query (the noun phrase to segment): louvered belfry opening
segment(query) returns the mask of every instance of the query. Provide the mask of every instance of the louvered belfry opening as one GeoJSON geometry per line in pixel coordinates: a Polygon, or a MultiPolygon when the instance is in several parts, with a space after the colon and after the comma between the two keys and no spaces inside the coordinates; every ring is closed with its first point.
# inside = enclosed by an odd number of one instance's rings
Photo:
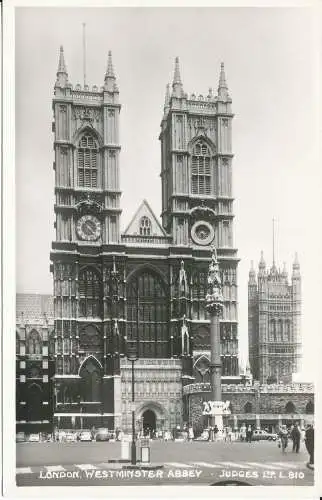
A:
{"type": "Polygon", "coordinates": [[[195,145],[192,152],[192,165],[191,169],[192,177],[192,194],[200,194],[211,195],[211,153],[209,148],[207,144],[202,141],[198,141],[195,145]]]}
{"type": "Polygon", "coordinates": [[[83,135],[79,142],[79,145],[77,153],[78,169],[78,187],[94,188],[98,187],[98,146],[96,141],[92,135],[83,135]]]}

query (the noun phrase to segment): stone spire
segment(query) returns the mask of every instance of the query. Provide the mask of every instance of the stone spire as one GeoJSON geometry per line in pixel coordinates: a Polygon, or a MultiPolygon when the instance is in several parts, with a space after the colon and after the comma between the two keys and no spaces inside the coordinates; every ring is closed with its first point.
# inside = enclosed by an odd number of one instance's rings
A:
{"type": "Polygon", "coordinates": [[[249,284],[256,284],[256,274],[254,268],[254,264],[252,260],[251,263],[251,267],[249,273],[249,284]]]}
{"type": "Polygon", "coordinates": [[[264,274],[266,266],[266,263],[263,256],[263,251],[261,251],[261,256],[259,264],[259,272],[260,274],[264,274]]]}
{"type": "Polygon", "coordinates": [[[181,97],[184,95],[182,82],[181,80],[179,64],[179,59],[177,56],[175,60],[175,65],[173,82],[172,87],[173,91],[173,95],[176,97],[181,97]]]}
{"type": "Polygon", "coordinates": [[[55,85],[55,87],[66,87],[68,84],[68,75],[64,57],[64,51],[63,46],[60,46],[60,51],[58,68],[57,73],[57,79],[55,85]]]}
{"type": "Polygon", "coordinates": [[[226,100],[229,96],[228,91],[228,85],[227,87],[225,72],[224,68],[224,64],[222,61],[221,66],[220,75],[219,79],[218,94],[218,98],[222,100],[226,100]]]}
{"type": "Polygon", "coordinates": [[[108,55],[107,69],[106,71],[104,81],[104,90],[111,92],[117,92],[118,90],[116,82],[116,79],[113,66],[112,57],[112,52],[110,51],[109,50],[108,55]]]}
{"type": "Polygon", "coordinates": [[[298,276],[300,276],[300,266],[298,258],[298,255],[296,251],[295,256],[295,257],[293,265],[293,277],[298,276]]]}
{"type": "Polygon", "coordinates": [[[286,266],[286,262],[284,262],[283,265],[282,277],[285,279],[287,279],[288,275],[286,266]]]}

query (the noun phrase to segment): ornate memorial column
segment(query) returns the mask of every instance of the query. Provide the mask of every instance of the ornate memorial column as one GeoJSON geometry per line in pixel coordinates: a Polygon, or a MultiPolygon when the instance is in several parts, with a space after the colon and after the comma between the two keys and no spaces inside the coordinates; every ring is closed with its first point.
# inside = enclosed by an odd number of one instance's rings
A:
{"type": "Polygon", "coordinates": [[[213,246],[211,262],[208,273],[208,292],[206,296],[206,309],[210,315],[211,320],[210,337],[211,355],[210,364],[211,386],[211,394],[212,400],[209,405],[209,413],[211,416],[211,427],[217,426],[218,430],[215,438],[221,438],[223,429],[223,417],[224,403],[222,402],[221,381],[221,354],[220,331],[220,317],[223,306],[222,286],[220,276],[216,248],[213,246]]]}

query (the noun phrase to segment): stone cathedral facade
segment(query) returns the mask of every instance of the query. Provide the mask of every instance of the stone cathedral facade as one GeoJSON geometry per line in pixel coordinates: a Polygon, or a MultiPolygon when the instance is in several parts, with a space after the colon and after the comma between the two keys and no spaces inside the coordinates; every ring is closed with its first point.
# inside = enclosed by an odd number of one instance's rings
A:
{"type": "Polygon", "coordinates": [[[301,349],[301,283],[300,266],[296,255],[292,268],[291,284],[289,281],[285,263],[282,271],[278,270],[274,261],[270,269],[266,269],[266,265],[262,252],[257,277],[253,265],[249,273],[248,292],[248,307],[249,361],[254,379],[262,383],[274,383],[278,382],[289,383],[293,380],[291,375],[300,371],[301,349]]]}
{"type": "Polygon", "coordinates": [[[119,139],[121,108],[118,88],[110,52],[103,87],[70,85],[62,47],[53,100],[56,238],[52,245],[51,256],[54,291],[55,374],[54,379],[54,424],[61,428],[121,427],[128,430],[131,425],[131,364],[126,355],[129,347],[135,347],[138,359],[135,363],[135,413],[137,426],[169,429],[184,422],[183,387],[196,381],[207,382],[209,378],[210,322],[204,307],[207,276],[212,244],[216,246],[222,275],[224,306],[221,321],[221,353],[223,382],[234,383],[240,381],[238,362],[237,295],[237,252],[233,240],[232,147],[232,109],[222,63],[217,96],[210,89],[207,96],[186,94],[181,79],[178,59],[176,59],[172,86],[167,88],[160,133],[162,206],[161,223],[154,214],[148,202],[144,200],[123,233],[120,228],[121,202],[120,170],[121,166],[121,145],[119,139]]]}

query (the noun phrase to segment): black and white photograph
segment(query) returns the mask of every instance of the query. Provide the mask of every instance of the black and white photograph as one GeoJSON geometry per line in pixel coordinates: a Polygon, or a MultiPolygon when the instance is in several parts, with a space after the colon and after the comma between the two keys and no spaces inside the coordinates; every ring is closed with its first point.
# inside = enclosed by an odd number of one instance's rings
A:
{"type": "MultiPolygon", "coordinates": [[[[319,481],[315,469],[315,412],[321,341],[321,168],[319,164],[320,30],[317,3],[289,6],[203,6],[56,5],[45,2],[42,6],[20,4],[11,9],[13,85],[11,89],[12,117],[12,157],[4,158],[4,238],[11,233],[4,247],[3,290],[13,313],[5,318],[4,366],[13,365],[4,379],[4,392],[11,390],[11,434],[4,437],[14,449],[14,485],[10,486],[17,496],[27,496],[33,487],[60,497],[59,487],[68,487],[66,495],[87,495],[110,495],[113,486],[125,495],[128,487],[169,486],[174,497],[185,486],[228,486],[269,487],[269,495],[276,495],[282,486],[292,488],[296,497],[306,487],[312,496],[319,481]]],[[[215,496],[216,490],[204,488],[205,495],[215,496]]],[[[224,491],[236,496],[240,490],[233,488],[224,491]]]]}

